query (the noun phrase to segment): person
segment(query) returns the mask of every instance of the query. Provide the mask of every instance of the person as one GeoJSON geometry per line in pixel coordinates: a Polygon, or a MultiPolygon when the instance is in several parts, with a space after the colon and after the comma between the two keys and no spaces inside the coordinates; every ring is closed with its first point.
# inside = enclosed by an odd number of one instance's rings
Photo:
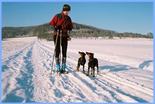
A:
{"type": "Polygon", "coordinates": [[[71,9],[70,5],[66,4],[64,4],[63,7],[62,12],[55,15],[52,19],[49,24],[54,27],[54,33],[53,37],[55,46],[55,55],[56,65],[56,69],[57,73],[61,73],[66,72],[66,66],[67,50],[68,42],[71,38],[70,39],[69,33],[73,28],[73,26],[71,18],[69,17],[69,13],[71,10],[71,9]],[[62,48],[62,64],[60,65],[60,56],[61,52],[60,54],[61,49],[59,48],[62,48]]]}

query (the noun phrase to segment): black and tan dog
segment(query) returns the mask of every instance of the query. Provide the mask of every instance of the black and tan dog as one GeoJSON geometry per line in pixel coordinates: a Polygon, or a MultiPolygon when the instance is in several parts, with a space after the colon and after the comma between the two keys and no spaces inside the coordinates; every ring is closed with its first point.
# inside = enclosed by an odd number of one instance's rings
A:
{"type": "Polygon", "coordinates": [[[85,55],[87,55],[83,52],[80,52],[79,50],[80,58],[78,59],[77,70],[78,72],[81,64],[83,67],[83,71],[85,74],[85,69],[84,71],[86,60],[85,55]]]}
{"type": "Polygon", "coordinates": [[[85,53],[87,54],[89,58],[88,67],[88,74],[87,74],[89,77],[90,68],[91,70],[91,75],[92,73],[94,78],[95,76],[95,66],[97,69],[97,75],[99,73],[98,64],[98,59],[96,58],[94,58],[94,53],[88,52],[85,53]]]}

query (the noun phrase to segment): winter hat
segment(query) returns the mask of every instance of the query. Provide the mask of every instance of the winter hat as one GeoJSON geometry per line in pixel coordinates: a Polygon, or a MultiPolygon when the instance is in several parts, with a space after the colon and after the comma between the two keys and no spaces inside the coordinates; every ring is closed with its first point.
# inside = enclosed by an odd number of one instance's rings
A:
{"type": "Polygon", "coordinates": [[[63,9],[63,11],[70,11],[71,9],[70,5],[66,4],[64,4],[63,9]]]}

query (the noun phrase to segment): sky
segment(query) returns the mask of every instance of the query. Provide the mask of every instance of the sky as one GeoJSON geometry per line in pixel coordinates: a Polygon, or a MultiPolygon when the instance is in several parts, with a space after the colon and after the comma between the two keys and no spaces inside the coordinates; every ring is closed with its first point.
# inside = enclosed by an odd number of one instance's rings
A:
{"type": "Polygon", "coordinates": [[[145,34],[149,32],[153,32],[153,3],[149,2],[3,2],[2,5],[2,25],[3,27],[10,26],[16,27],[38,25],[50,22],[50,21],[54,15],[61,12],[64,4],[68,3],[71,7],[70,17],[71,17],[73,22],[90,25],[93,26],[103,29],[113,30],[119,32],[129,32],[140,33],[145,34]]]}

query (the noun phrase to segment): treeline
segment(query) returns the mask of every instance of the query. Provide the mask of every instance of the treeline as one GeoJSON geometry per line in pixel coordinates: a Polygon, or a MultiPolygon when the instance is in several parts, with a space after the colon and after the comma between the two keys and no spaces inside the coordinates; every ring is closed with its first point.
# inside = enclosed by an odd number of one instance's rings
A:
{"type": "Polygon", "coordinates": [[[19,37],[26,36],[28,33],[30,37],[30,34],[32,37],[31,31],[32,33],[32,28],[34,27],[3,27],[2,30],[2,39],[6,38],[10,38],[19,37]]]}
{"type": "Polygon", "coordinates": [[[52,31],[55,29],[51,26],[48,25],[50,24],[42,24],[44,25],[37,26],[34,30],[33,34],[37,35],[39,39],[45,39],[50,41],[53,40],[52,33],[52,31]]]}
{"type": "MultiPolygon", "coordinates": [[[[99,29],[95,27],[81,24],[75,23],[73,23],[73,27],[74,27],[72,31],[71,32],[71,37],[101,37],[106,38],[113,39],[113,37],[117,37],[121,38],[125,37],[138,38],[153,38],[153,33],[149,32],[151,33],[146,34],[132,33],[128,32],[120,33],[113,31],[109,30],[99,29]]],[[[2,30],[2,39],[9,38],[19,37],[26,36],[38,36],[39,39],[42,39],[53,40],[52,36],[53,30],[54,30],[52,26],[49,26],[49,24],[44,24],[42,25],[26,27],[3,27],[2,30]]]]}

